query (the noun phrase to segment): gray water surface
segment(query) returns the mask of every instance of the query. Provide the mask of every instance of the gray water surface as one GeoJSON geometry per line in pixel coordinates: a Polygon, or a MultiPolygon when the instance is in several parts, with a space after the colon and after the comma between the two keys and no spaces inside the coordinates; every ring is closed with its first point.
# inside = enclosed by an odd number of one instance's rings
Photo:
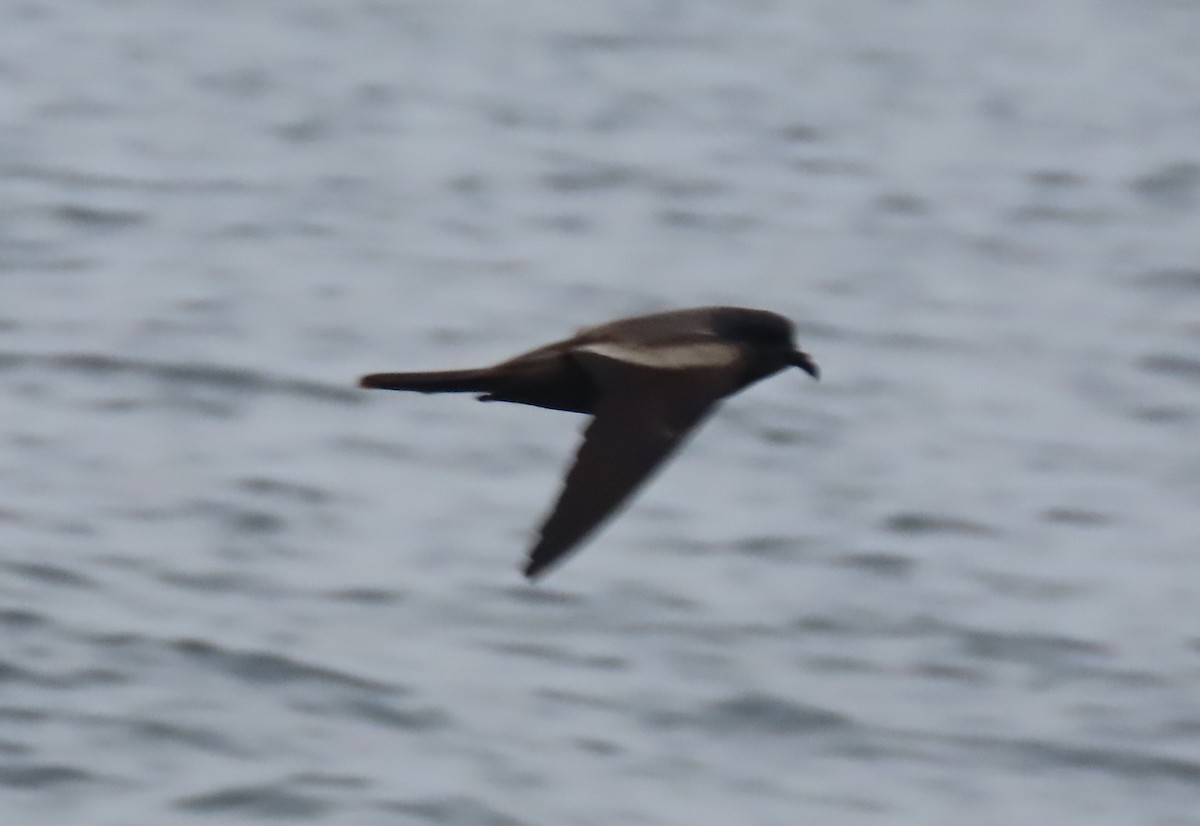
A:
{"type": "Polygon", "coordinates": [[[293,822],[512,826],[628,824],[1200,824],[1200,7],[1186,2],[530,2],[30,2],[0,2],[0,807],[4,824],[154,824],[293,822]],[[537,587],[516,569],[578,437],[579,417],[527,408],[355,390],[361,372],[484,364],[618,315],[714,302],[766,307],[792,316],[826,379],[784,374],[730,401],[620,519],[537,587]]]}

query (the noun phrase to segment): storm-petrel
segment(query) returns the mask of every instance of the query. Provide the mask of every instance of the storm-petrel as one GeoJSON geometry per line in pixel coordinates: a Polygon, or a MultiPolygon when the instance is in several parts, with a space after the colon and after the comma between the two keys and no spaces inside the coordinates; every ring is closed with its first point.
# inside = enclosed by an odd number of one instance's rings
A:
{"type": "Polygon", "coordinates": [[[503,401],[592,415],[573,465],[567,473],[561,493],[522,569],[531,580],[562,558],[612,515],[722,399],[791,365],[819,378],[819,370],[809,355],[795,346],[793,325],[787,318],[768,311],[723,306],[679,310],[623,319],[581,329],[574,337],[540,347],[493,366],[468,370],[372,374],[360,378],[361,387],[434,393],[473,392],[483,401],[503,401]]]}

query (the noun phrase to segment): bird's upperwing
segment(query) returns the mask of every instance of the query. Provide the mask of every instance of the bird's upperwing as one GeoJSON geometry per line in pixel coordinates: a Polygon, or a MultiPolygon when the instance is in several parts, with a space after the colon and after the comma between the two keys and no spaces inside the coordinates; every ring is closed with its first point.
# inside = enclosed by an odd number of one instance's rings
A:
{"type": "Polygon", "coordinates": [[[594,418],[587,428],[573,465],[567,473],[560,496],[540,530],[539,539],[530,552],[524,571],[531,580],[560,559],[612,515],[682,442],[725,393],[739,354],[735,347],[714,343],[662,349],[609,344],[587,345],[571,353],[599,386],[599,399],[594,418]]]}

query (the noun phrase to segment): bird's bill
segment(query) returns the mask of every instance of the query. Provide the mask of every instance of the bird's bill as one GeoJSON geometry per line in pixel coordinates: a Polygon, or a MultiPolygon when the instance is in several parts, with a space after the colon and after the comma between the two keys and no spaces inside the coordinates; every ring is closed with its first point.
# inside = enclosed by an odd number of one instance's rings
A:
{"type": "Polygon", "coordinates": [[[817,365],[808,354],[799,350],[795,350],[791,355],[789,363],[794,366],[799,367],[815,379],[819,380],[820,376],[820,371],[817,365]]]}

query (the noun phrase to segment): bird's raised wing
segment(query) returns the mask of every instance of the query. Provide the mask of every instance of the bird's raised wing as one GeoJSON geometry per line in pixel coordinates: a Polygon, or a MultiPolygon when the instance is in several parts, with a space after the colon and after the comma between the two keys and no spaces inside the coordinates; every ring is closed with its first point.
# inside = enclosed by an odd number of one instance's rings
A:
{"type": "Polygon", "coordinates": [[[572,354],[598,385],[599,397],[594,419],[587,428],[573,465],[567,473],[559,498],[541,528],[539,538],[530,552],[523,572],[532,580],[567,554],[626,502],[632,493],[653,474],[723,396],[739,353],[729,345],[703,345],[707,350],[687,352],[682,346],[674,355],[644,351],[615,345],[584,346],[572,354]]]}

